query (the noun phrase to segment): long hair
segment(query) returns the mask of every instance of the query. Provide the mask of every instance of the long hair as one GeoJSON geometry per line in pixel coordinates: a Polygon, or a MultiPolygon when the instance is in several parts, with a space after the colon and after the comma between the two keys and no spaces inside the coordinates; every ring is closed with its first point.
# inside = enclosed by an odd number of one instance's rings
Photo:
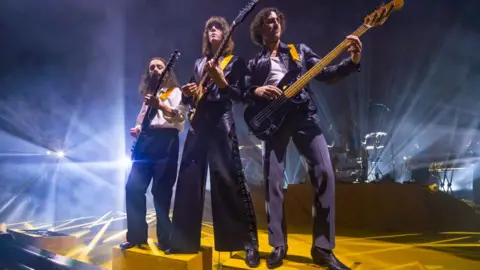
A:
{"type": "Polygon", "coordinates": [[[252,42],[258,46],[262,47],[265,45],[263,44],[262,27],[264,26],[265,20],[266,19],[267,19],[271,12],[275,12],[279,19],[280,19],[281,31],[282,35],[285,30],[286,26],[286,23],[284,15],[284,14],[276,8],[274,7],[268,7],[261,10],[260,10],[253,20],[250,26],[250,35],[252,42]]]}
{"type": "MultiPolygon", "coordinates": [[[[213,16],[207,20],[203,33],[202,49],[202,53],[205,57],[210,58],[216,53],[212,51],[211,45],[208,38],[208,31],[210,27],[214,24],[219,27],[222,32],[222,38],[226,36],[230,30],[230,26],[224,17],[213,16]]],[[[222,56],[226,56],[232,54],[234,49],[234,41],[230,38],[222,55],[222,56]]]]}
{"type": "MultiPolygon", "coordinates": [[[[152,91],[149,87],[150,78],[149,71],[150,63],[154,60],[158,60],[162,61],[165,66],[168,63],[161,57],[152,57],[154,58],[150,59],[148,63],[144,73],[141,77],[139,88],[139,92],[144,95],[152,91]]],[[[180,87],[180,85],[177,80],[176,76],[173,70],[171,69],[165,76],[164,81],[160,87],[161,88],[166,87],[164,88],[180,87]]]]}

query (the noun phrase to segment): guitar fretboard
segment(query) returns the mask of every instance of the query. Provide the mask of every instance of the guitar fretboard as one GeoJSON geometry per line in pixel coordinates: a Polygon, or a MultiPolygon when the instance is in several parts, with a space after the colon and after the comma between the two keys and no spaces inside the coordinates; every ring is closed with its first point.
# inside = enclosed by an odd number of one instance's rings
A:
{"type": "MultiPolygon", "coordinates": [[[[328,55],[323,58],[315,65],[310,69],[294,83],[283,93],[289,98],[293,97],[299,94],[305,86],[312,79],[322,72],[327,65],[329,64],[345,50],[349,44],[349,40],[344,40],[331,51],[328,55]]],[[[365,33],[369,28],[364,25],[362,25],[354,32],[351,34],[359,37],[365,33]]]]}

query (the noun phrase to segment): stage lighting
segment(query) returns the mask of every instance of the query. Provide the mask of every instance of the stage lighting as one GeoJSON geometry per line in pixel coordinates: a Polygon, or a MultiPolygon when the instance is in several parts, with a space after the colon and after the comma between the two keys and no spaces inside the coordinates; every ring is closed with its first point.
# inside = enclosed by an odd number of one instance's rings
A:
{"type": "Polygon", "coordinates": [[[119,161],[123,164],[123,166],[127,167],[131,165],[132,161],[130,157],[124,156],[126,157],[122,157],[124,158],[119,161]]]}
{"type": "Polygon", "coordinates": [[[65,155],[66,154],[62,151],[60,151],[56,153],[57,157],[59,158],[63,158],[65,155]]]}

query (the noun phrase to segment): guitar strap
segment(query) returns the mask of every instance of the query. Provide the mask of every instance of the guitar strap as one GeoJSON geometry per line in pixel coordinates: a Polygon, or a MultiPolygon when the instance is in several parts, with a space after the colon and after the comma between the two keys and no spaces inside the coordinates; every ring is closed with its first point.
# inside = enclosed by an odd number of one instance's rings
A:
{"type": "Polygon", "coordinates": [[[290,49],[289,51],[290,55],[294,61],[299,62],[301,62],[300,58],[294,44],[288,44],[288,45],[290,49]]]}
{"type": "MultiPolygon", "coordinates": [[[[222,71],[225,69],[225,68],[230,62],[233,57],[233,55],[229,55],[225,57],[224,57],[220,63],[219,67],[220,67],[222,71]]],[[[203,90],[205,94],[207,90],[207,89],[208,88],[204,88],[203,90]]],[[[202,69],[202,74],[205,68],[205,64],[202,69]]],[[[198,98],[197,103],[199,100],[198,98]]]]}
{"type": "Polygon", "coordinates": [[[162,101],[166,100],[171,93],[172,93],[175,88],[176,87],[172,87],[172,88],[167,89],[167,91],[163,92],[159,97],[162,101]]]}
{"type": "MultiPolygon", "coordinates": [[[[220,65],[221,70],[225,70],[224,69],[230,62],[233,57],[233,55],[227,55],[229,56],[225,56],[222,61],[221,60],[219,67],[220,65]]],[[[202,67],[201,74],[203,74],[205,67],[205,65],[202,67]]],[[[205,58],[205,63],[206,65],[206,63],[208,59],[205,58]]]]}
{"type": "Polygon", "coordinates": [[[223,71],[224,69],[230,62],[233,57],[233,55],[229,55],[225,57],[224,57],[220,64],[220,67],[223,71]]]}

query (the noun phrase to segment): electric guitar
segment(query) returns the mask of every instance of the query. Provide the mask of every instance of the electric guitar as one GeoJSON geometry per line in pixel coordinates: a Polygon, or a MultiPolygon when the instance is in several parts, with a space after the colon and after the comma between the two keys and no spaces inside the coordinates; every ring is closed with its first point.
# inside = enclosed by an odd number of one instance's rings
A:
{"type": "MultiPolygon", "coordinates": [[[[219,59],[222,55],[236,27],[242,22],[243,22],[247,15],[250,14],[253,9],[260,0],[251,0],[239,13],[233,22],[231,23],[230,30],[223,38],[221,43],[216,52],[213,58],[214,62],[218,62],[219,59]]],[[[208,88],[212,87],[214,83],[210,78],[205,68],[203,74],[198,84],[198,88],[196,92],[193,96],[192,104],[187,106],[187,113],[188,117],[191,122],[193,121],[196,109],[201,99],[202,99],[208,88]]]]}
{"type": "MultiPolygon", "coordinates": [[[[343,52],[348,46],[349,42],[345,40],[338,45],[326,56],[300,77],[300,71],[296,70],[288,72],[277,85],[279,89],[284,90],[282,96],[272,101],[262,99],[256,100],[254,104],[248,105],[244,113],[244,119],[251,133],[261,140],[267,140],[273,136],[279,129],[289,111],[294,111],[298,104],[296,98],[310,81],[323,71],[326,66],[343,52]]],[[[355,31],[351,34],[359,37],[373,27],[382,25],[387,19],[392,11],[400,10],[404,4],[404,0],[394,0],[385,5],[382,5],[372,13],[364,18],[363,24],[355,31]]]]}
{"type": "MultiPolygon", "coordinates": [[[[141,145],[144,141],[146,137],[146,133],[150,126],[152,120],[157,112],[157,109],[150,106],[148,107],[141,124],[141,130],[139,135],[136,140],[135,140],[131,149],[131,159],[132,161],[136,160],[139,154],[139,150],[141,145]]],[[[152,95],[156,97],[160,87],[164,81],[168,80],[168,72],[172,69],[181,54],[176,49],[170,57],[163,72],[159,76],[158,82],[152,95]]]]}

